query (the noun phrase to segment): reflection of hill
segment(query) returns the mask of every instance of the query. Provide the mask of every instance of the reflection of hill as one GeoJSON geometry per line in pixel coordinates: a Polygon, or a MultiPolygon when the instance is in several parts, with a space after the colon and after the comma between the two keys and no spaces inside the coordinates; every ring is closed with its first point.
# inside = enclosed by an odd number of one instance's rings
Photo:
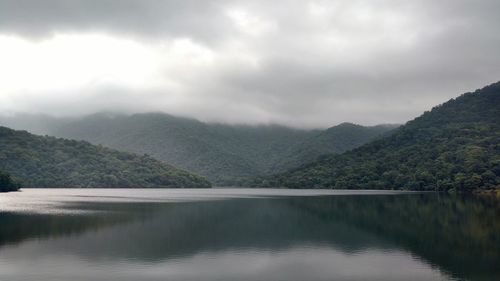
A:
{"type": "Polygon", "coordinates": [[[46,242],[51,252],[66,251],[76,252],[88,256],[85,258],[93,260],[101,258],[124,259],[136,259],[148,261],[160,261],[166,259],[189,256],[202,252],[247,248],[264,249],[275,251],[299,245],[333,244],[347,252],[360,251],[371,247],[388,248],[390,245],[365,232],[360,231],[343,223],[332,221],[325,222],[312,213],[305,212],[288,203],[288,199],[237,199],[231,200],[166,204],[161,208],[157,208],[151,217],[141,220],[136,220],[110,228],[104,228],[80,236],[46,242]],[[69,250],[66,245],[72,245],[69,250]]]}
{"type": "Polygon", "coordinates": [[[316,200],[314,205],[296,200],[292,203],[302,209],[315,214],[325,220],[333,220],[340,223],[344,223],[388,240],[424,259],[444,270],[461,278],[478,279],[491,273],[500,274],[499,264],[500,260],[500,202],[491,198],[453,197],[441,195],[424,195],[392,196],[329,197],[316,200]]]}
{"type": "Polygon", "coordinates": [[[86,203],[86,205],[76,205],[68,207],[84,211],[89,211],[92,213],[82,214],[42,214],[20,213],[0,212],[0,252],[2,246],[20,242],[34,238],[52,238],[72,236],[75,237],[88,231],[96,230],[133,220],[145,216],[154,210],[154,206],[144,204],[128,204],[108,203],[104,204],[90,203],[86,203]],[[131,213],[125,211],[133,209],[139,210],[140,212],[131,213]]]}
{"type": "Polygon", "coordinates": [[[403,249],[460,278],[478,279],[482,274],[499,275],[500,271],[495,267],[500,259],[500,226],[498,220],[499,207],[497,202],[479,199],[427,195],[373,196],[296,197],[273,199],[239,199],[185,203],[143,204],[85,205],[92,209],[106,211],[89,216],[55,216],[44,218],[17,218],[0,215],[1,225],[11,225],[16,232],[6,232],[5,228],[0,228],[1,243],[5,244],[9,235],[19,237],[50,237],[65,236],[58,239],[48,240],[31,255],[42,255],[40,248],[49,253],[74,254],[82,256],[87,260],[130,259],[151,262],[159,262],[169,259],[190,256],[204,252],[215,252],[239,249],[250,249],[276,251],[298,246],[329,246],[349,254],[370,249],[403,249]]]}

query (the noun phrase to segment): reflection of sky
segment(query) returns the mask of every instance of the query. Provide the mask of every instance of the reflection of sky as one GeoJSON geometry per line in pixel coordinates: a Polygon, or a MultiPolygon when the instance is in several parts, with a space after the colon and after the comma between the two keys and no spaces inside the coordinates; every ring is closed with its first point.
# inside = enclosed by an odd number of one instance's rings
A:
{"type": "MultiPolygon", "coordinates": [[[[103,260],[95,261],[72,255],[51,255],[49,252],[45,258],[23,256],[19,259],[14,258],[7,253],[0,258],[0,277],[4,280],[15,280],[21,275],[24,280],[70,280],[74,281],[85,280],[197,280],[352,280],[449,280],[446,276],[406,253],[398,251],[390,251],[370,250],[355,254],[347,254],[328,247],[298,247],[275,252],[266,250],[224,251],[220,252],[204,252],[181,258],[164,260],[156,263],[146,263],[135,260],[103,260]]],[[[25,250],[31,246],[25,245],[25,250]]]]}
{"type": "Polygon", "coordinates": [[[21,192],[13,192],[0,195],[0,212],[54,213],[75,213],[79,210],[64,208],[68,203],[83,202],[178,202],[235,198],[275,197],[280,196],[309,196],[332,195],[360,195],[383,194],[401,194],[404,192],[398,191],[371,191],[333,190],[301,190],[279,189],[261,189],[253,188],[249,189],[241,188],[236,189],[224,188],[200,189],[90,189],[31,189],[23,188],[21,192]]]}

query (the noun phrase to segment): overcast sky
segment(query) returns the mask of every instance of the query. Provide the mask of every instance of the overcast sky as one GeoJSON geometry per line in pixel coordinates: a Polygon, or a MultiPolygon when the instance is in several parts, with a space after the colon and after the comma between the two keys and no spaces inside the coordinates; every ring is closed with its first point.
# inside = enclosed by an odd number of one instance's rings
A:
{"type": "Polygon", "coordinates": [[[238,123],[276,123],[302,127],[326,127],[346,121],[367,124],[404,122],[453,97],[500,80],[500,1],[496,0],[374,0],[364,1],[250,0],[230,1],[180,0],[176,1],[140,0],[0,0],[0,112],[7,115],[22,112],[69,116],[87,114],[101,111],[134,112],[160,111],[207,121],[238,123]]]}

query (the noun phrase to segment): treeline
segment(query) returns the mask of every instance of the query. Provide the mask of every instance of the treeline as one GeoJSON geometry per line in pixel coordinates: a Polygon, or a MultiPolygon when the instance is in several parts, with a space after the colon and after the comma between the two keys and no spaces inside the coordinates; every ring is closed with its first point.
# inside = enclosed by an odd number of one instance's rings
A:
{"type": "Polygon", "coordinates": [[[275,125],[252,126],[205,123],[192,119],[177,117],[161,113],[151,113],[128,115],[100,113],[79,118],[53,118],[45,116],[37,116],[23,115],[0,119],[0,123],[9,124],[15,127],[35,132],[71,139],[83,140],[128,152],[150,155],[154,158],[206,177],[216,185],[232,185],[238,178],[272,174],[285,171],[316,160],[319,155],[330,153],[342,153],[373,140],[396,127],[389,125],[368,127],[346,123],[323,130],[304,130],[275,125]]]}
{"type": "Polygon", "coordinates": [[[8,173],[21,183],[23,187],[210,187],[210,183],[204,178],[176,168],[154,159],[146,155],[140,156],[135,154],[122,152],[100,146],[93,145],[87,142],[62,139],[51,137],[36,136],[24,131],[17,131],[4,127],[0,127],[0,169],[8,173]]]}
{"type": "Polygon", "coordinates": [[[500,82],[472,93],[468,93],[435,108],[396,130],[391,135],[343,154],[326,156],[318,161],[278,175],[249,180],[243,184],[254,186],[281,186],[293,188],[375,189],[435,190],[442,191],[452,190],[461,191],[469,191],[477,189],[487,189],[500,187],[500,82]]]}

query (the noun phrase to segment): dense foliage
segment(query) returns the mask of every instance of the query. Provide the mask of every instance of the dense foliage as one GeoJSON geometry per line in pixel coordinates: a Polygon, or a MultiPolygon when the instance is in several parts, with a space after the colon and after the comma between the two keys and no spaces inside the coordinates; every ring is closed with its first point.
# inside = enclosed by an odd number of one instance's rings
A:
{"type": "Polygon", "coordinates": [[[389,134],[400,125],[382,125],[367,127],[349,123],[343,123],[322,131],[298,145],[293,147],[288,155],[275,165],[273,172],[282,172],[292,168],[295,168],[307,163],[310,163],[318,159],[322,155],[335,153],[336,154],[344,152],[358,147],[368,142],[389,134]]]}
{"type": "Polygon", "coordinates": [[[0,192],[17,191],[20,187],[20,185],[12,179],[10,175],[7,173],[0,171],[0,192]]]}
{"type": "Polygon", "coordinates": [[[238,126],[204,123],[191,119],[181,118],[159,113],[137,114],[131,116],[101,113],[79,119],[57,118],[34,116],[19,116],[8,119],[4,118],[0,122],[36,132],[67,138],[83,140],[121,150],[142,154],[146,153],[159,160],[205,176],[216,184],[227,185],[234,183],[235,179],[282,172],[309,162],[316,160],[318,156],[327,153],[340,153],[359,146],[394,128],[394,126],[385,126],[365,127],[347,123],[324,130],[301,130],[278,126],[238,126]]]}
{"type": "Polygon", "coordinates": [[[201,177],[165,164],[146,155],[142,156],[118,151],[100,146],[93,145],[87,142],[48,137],[36,136],[24,131],[17,131],[4,127],[0,127],[0,169],[7,172],[20,181],[23,186],[28,187],[209,187],[210,183],[201,177]]]}
{"type": "Polygon", "coordinates": [[[396,130],[391,135],[340,155],[333,155],[324,157],[318,161],[287,172],[270,177],[256,179],[247,184],[259,186],[282,186],[294,188],[329,188],[372,189],[446,190],[469,191],[475,189],[487,189],[500,186],[500,82],[472,93],[468,93],[434,108],[396,130]]]}

